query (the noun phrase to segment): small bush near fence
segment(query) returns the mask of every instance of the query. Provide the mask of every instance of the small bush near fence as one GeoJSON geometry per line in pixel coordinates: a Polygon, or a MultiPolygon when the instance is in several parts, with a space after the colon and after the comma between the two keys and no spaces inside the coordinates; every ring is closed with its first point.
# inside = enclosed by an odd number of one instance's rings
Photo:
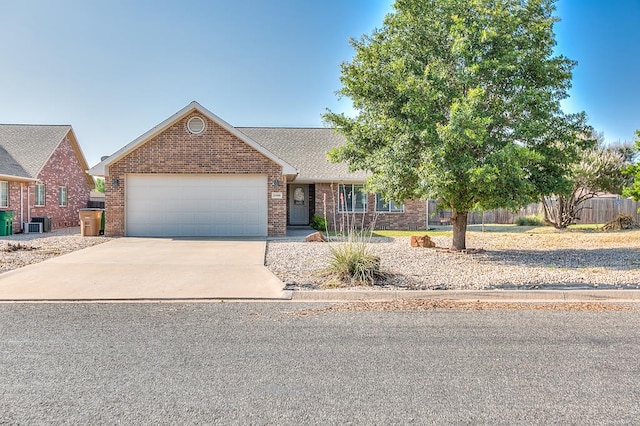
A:
{"type": "Polygon", "coordinates": [[[518,226],[540,226],[545,225],[543,221],[540,217],[532,215],[528,215],[530,216],[525,216],[517,217],[514,223],[518,226]]]}

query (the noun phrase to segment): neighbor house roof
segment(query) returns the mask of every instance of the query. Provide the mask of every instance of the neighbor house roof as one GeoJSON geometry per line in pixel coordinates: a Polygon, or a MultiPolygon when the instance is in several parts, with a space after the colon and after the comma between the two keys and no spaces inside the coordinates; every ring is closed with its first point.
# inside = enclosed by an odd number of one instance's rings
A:
{"type": "MultiPolygon", "coordinates": [[[[88,166],[76,139],[71,126],[67,125],[35,125],[13,124],[0,124],[0,175],[27,180],[36,180],[44,167],[62,141],[69,135],[72,147],[83,170],[87,170],[88,166]]],[[[87,179],[93,186],[93,181],[87,174],[87,179]]]]}
{"type": "Polygon", "coordinates": [[[299,170],[299,174],[295,181],[304,182],[362,182],[368,175],[363,172],[349,172],[347,164],[343,163],[332,163],[327,160],[327,152],[346,143],[344,137],[331,128],[284,128],[262,127],[238,127],[239,130],[269,150],[276,153],[299,170]]]}
{"type": "Polygon", "coordinates": [[[176,113],[125,146],[93,167],[88,172],[95,176],[104,176],[108,174],[108,166],[119,160],[146,143],[188,115],[196,111],[209,119],[268,158],[281,166],[285,175],[297,175],[297,169],[276,154],[260,144],[257,143],[244,133],[240,132],[234,127],[211,112],[195,101],[192,102],[176,113]]]}
{"type": "Polygon", "coordinates": [[[0,178],[4,177],[17,178],[28,180],[33,180],[29,175],[19,163],[0,145],[0,178]]]}

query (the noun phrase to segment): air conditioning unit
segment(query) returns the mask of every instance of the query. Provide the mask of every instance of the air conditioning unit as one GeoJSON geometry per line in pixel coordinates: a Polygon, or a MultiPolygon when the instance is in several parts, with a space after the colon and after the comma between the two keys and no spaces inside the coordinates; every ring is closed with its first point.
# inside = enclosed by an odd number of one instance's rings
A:
{"type": "Polygon", "coordinates": [[[29,222],[31,223],[24,222],[23,225],[23,229],[24,233],[42,233],[43,231],[43,223],[39,222],[37,223],[29,222]]]}
{"type": "Polygon", "coordinates": [[[43,224],[42,229],[43,232],[50,232],[51,230],[51,219],[47,217],[32,217],[31,220],[32,223],[41,223],[43,224]]]}

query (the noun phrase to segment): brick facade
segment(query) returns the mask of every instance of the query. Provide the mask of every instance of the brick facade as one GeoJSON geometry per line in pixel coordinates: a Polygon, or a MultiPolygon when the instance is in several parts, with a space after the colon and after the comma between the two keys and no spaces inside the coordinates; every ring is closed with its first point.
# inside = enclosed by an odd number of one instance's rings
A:
{"type": "Polygon", "coordinates": [[[35,185],[31,184],[29,190],[30,196],[29,205],[31,206],[30,217],[46,216],[52,219],[52,229],[79,225],[79,209],[86,208],[91,190],[86,175],[75,154],[70,141],[68,135],[57,148],[38,176],[39,180],[45,184],[45,207],[35,207],[35,185]],[[60,206],[59,197],[60,187],[67,187],[67,206],[60,206]]]}
{"type": "Polygon", "coordinates": [[[105,178],[106,236],[123,236],[125,232],[125,191],[127,174],[259,174],[267,176],[268,188],[268,215],[267,230],[269,236],[286,236],[286,196],[276,200],[271,197],[272,192],[284,192],[286,188],[286,179],[282,172],[282,167],[268,158],[232,134],[216,123],[196,112],[184,117],[168,128],[119,160],[109,166],[108,174],[105,178]],[[192,134],[187,129],[187,120],[196,115],[202,117],[206,123],[206,130],[199,134],[192,134]],[[272,184],[277,179],[281,185],[275,188],[272,184]],[[113,184],[117,179],[118,185],[113,184]]]}
{"type": "Polygon", "coordinates": [[[2,210],[10,210],[15,212],[13,224],[13,232],[21,232],[21,222],[27,222],[33,217],[47,217],[51,219],[52,229],[75,226],[79,224],[79,209],[86,208],[91,189],[84,169],[80,164],[76,156],[71,142],[68,135],[59,145],[53,153],[38,176],[38,180],[45,185],[45,204],[41,207],[35,207],[35,183],[25,182],[9,181],[9,207],[2,210]],[[60,187],[67,187],[67,206],[59,206],[59,195],[60,187]]]}
{"type": "Polygon", "coordinates": [[[425,201],[415,200],[406,200],[404,206],[404,212],[400,213],[380,212],[375,212],[376,204],[375,194],[369,194],[367,200],[367,208],[365,213],[339,213],[337,204],[338,194],[338,184],[320,183],[322,184],[315,184],[315,212],[320,215],[324,215],[325,210],[329,229],[339,229],[346,226],[347,214],[349,222],[355,222],[356,226],[360,227],[362,223],[364,214],[364,226],[369,227],[373,221],[375,229],[387,229],[412,230],[425,229],[426,225],[426,205],[425,201]]]}

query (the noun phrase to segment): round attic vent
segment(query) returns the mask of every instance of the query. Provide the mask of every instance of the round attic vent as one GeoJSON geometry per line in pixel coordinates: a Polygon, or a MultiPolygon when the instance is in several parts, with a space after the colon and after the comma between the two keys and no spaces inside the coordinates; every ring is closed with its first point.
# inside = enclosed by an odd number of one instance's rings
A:
{"type": "Polygon", "coordinates": [[[187,128],[190,133],[195,134],[201,134],[205,129],[205,122],[202,118],[198,116],[194,116],[189,119],[187,123],[187,128]]]}

